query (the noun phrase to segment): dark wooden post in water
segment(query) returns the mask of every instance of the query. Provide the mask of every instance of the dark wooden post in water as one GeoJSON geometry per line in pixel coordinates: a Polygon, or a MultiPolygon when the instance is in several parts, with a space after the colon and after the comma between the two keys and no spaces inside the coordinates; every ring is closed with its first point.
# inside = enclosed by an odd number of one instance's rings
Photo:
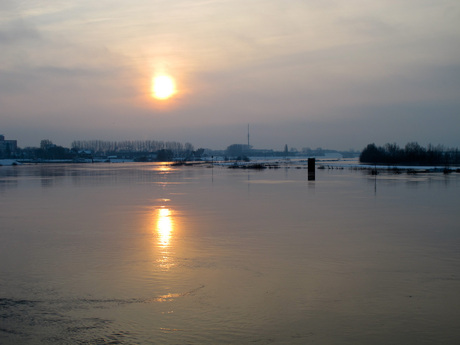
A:
{"type": "Polygon", "coordinates": [[[315,158],[308,158],[308,181],[314,181],[315,179],[315,158]]]}

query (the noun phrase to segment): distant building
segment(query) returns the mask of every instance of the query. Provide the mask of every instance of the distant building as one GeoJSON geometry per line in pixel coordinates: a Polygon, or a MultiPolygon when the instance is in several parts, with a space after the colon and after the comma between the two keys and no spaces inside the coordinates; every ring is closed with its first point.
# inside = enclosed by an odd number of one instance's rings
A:
{"type": "Polygon", "coordinates": [[[8,156],[13,153],[17,150],[17,140],[5,140],[5,139],[4,135],[0,135],[0,155],[4,156],[8,156]]]}

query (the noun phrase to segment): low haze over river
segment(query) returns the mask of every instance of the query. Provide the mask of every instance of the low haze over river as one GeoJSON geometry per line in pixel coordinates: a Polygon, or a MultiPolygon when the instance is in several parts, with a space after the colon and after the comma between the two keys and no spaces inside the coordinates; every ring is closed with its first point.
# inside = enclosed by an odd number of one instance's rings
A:
{"type": "Polygon", "coordinates": [[[346,169],[316,170],[316,181],[307,181],[307,169],[292,166],[259,171],[199,166],[174,166],[152,163],[101,164],[49,164],[0,167],[0,344],[16,344],[460,344],[460,235],[459,217],[460,174],[420,173],[415,175],[382,173],[374,177],[364,171],[346,169]]]}

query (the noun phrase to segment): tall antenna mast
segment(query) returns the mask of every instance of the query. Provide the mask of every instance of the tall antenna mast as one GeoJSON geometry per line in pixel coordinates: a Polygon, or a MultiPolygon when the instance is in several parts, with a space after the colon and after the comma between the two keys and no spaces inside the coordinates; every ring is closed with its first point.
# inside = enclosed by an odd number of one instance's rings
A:
{"type": "Polygon", "coordinates": [[[248,136],[247,134],[248,140],[248,150],[250,147],[250,140],[249,127],[249,123],[248,126],[248,136]]]}

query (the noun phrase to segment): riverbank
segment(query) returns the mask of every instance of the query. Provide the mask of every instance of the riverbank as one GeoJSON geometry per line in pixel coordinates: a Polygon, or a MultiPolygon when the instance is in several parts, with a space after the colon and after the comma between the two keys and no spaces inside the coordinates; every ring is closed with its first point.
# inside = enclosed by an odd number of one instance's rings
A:
{"type": "MultiPolygon", "coordinates": [[[[425,166],[403,165],[375,165],[359,163],[356,159],[338,159],[316,158],[316,169],[323,170],[341,169],[360,170],[368,171],[372,174],[387,173],[397,174],[404,173],[412,174],[423,173],[460,173],[460,167],[456,166],[425,166]]],[[[254,169],[258,170],[267,168],[271,169],[278,168],[284,168],[307,169],[308,165],[308,159],[303,158],[297,159],[256,159],[254,158],[247,162],[241,161],[198,161],[176,162],[162,162],[165,164],[170,164],[173,166],[203,166],[207,167],[218,166],[227,168],[254,169]]],[[[132,163],[132,160],[123,159],[99,160],[82,160],[78,161],[72,160],[28,160],[0,159],[0,166],[14,166],[36,164],[77,164],[100,163],[132,163]]]]}

